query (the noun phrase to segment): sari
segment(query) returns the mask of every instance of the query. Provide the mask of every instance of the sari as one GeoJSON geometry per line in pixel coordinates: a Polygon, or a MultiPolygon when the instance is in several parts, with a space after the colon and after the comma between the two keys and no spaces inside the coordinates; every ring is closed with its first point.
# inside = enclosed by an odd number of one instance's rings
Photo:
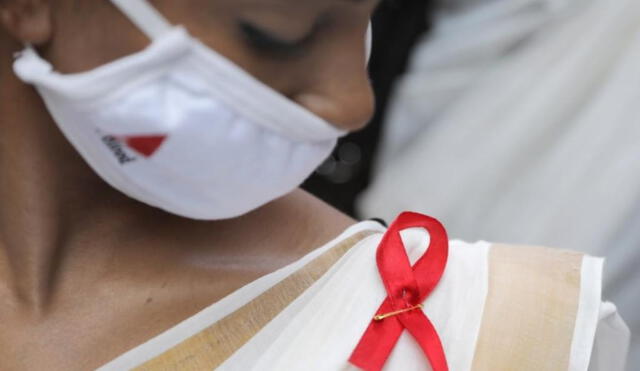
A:
{"type": "MultiPolygon", "coordinates": [[[[433,323],[443,344],[450,370],[591,370],[623,371],[629,334],[612,303],[601,303],[602,259],[568,251],[530,246],[513,246],[480,241],[472,243],[452,239],[449,243],[449,260],[439,285],[425,301],[423,310],[433,323]]],[[[386,294],[375,264],[376,251],[386,228],[373,220],[351,226],[338,237],[292,264],[252,282],[161,334],[121,355],[97,370],[357,370],[347,360],[386,294]]],[[[413,339],[404,331],[385,365],[384,370],[430,370],[429,363],[413,339]]],[[[424,254],[429,245],[430,235],[425,229],[412,228],[400,233],[411,263],[424,254]]]]}

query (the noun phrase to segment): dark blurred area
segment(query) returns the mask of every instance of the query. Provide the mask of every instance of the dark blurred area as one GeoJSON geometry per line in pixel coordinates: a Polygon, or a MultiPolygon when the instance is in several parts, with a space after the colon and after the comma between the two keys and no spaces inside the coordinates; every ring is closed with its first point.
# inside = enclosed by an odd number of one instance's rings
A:
{"type": "Polygon", "coordinates": [[[377,103],[376,112],[371,122],[365,129],[342,138],[331,156],[304,184],[302,187],[344,212],[355,217],[354,203],[356,196],[368,186],[370,180],[372,165],[379,142],[382,125],[396,78],[405,72],[412,48],[416,43],[430,28],[429,14],[431,13],[434,1],[430,0],[389,0],[382,2],[372,19],[373,29],[373,45],[369,68],[377,103]]]}

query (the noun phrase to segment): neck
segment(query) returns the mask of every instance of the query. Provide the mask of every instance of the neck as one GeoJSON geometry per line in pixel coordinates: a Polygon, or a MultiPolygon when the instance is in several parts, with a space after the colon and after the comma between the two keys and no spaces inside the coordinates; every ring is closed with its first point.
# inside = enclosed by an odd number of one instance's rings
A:
{"type": "MultiPolygon", "coordinates": [[[[110,253],[111,246],[116,246],[115,239],[135,228],[145,231],[153,227],[140,227],[144,220],[172,217],[127,198],[113,189],[96,176],[66,140],[51,118],[36,91],[31,87],[17,80],[11,70],[9,54],[12,50],[0,50],[3,56],[0,68],[0,179],[0,290],[9,291],[19,304],[38,312],[45,311],[51,297],[60,281],[62,272],[66,274],[73,272],[69,263],[72,259],[75,267],[90,267],[97,275],[95,262],[110,253]]],[[[6,40],[0,40],[0,45],[7,49],[6,40]]]]}

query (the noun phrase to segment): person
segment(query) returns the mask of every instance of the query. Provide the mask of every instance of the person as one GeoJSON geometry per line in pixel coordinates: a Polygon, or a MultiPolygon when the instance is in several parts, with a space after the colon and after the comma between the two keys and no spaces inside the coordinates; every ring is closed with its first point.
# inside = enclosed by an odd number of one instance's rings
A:
{"type": "MultiPolygon", "coordinates": [[[[241,0],[193,1],[101,0],[83,1],[1,0],[0,15],[4,30],[0,40],[0,112],[0,298],[0,369],[7,370],[167,370],[251,370],[348,369],[359,365],[355,350],[369,324],[383,328],[427,315],[435,326],[450,369],[587,370],[616,370],[624,354],[625,328],[611,303],[601,304],[599,290],[601,259],[548,249],[450,241],[435,219],[405,212],[388,230],[376,221],[354,221],[295,188],[330,152],[338,136],[363,126],[371,114],[373,101],[366,73],[366,32],[375,1],[315,0],[241,0]],[[395,240],[396,264],[415,282],[399,286],[401,299],[417,304],[398,313],[376,311],[387,295],[376,267],[376,256],[389,240],[395,240]],[[421,261],[438,262],[439,276],[423,272],[421,261]],[[440,282],[428,299],[422,286],[426,277],[440,282]]],[[[384,368],[396,370],[425,369],[429,363],[406,331],[402,332],[384,368]]]]}

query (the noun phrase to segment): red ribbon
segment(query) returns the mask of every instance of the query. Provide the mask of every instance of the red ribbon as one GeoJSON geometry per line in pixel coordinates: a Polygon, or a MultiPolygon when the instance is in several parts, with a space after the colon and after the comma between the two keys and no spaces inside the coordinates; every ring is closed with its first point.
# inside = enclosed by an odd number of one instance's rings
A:
{"type": "Polygon", "coordinates": [[[434,371],[447,371],[448,367],[445,354],[439,337],[433,325],[420,308],[423,303],[440,281],[445,268],[448,256],[448,238],[445,230],[441,223],[435,219],[418,213],[404,212],[395,220],[384,235],[378,248],[376,257],[377,265],[388,295],[375,314],[379,318],[372,320],[350,358],[348,362],[366,371],[376,371],[381,370],[405,327],[418,343],[428,359],[434,371]],[[428,249],[412,268],[399,232],[412,227],[421,227],[426,229],[430,236],[430,244],[428,249]]]}

